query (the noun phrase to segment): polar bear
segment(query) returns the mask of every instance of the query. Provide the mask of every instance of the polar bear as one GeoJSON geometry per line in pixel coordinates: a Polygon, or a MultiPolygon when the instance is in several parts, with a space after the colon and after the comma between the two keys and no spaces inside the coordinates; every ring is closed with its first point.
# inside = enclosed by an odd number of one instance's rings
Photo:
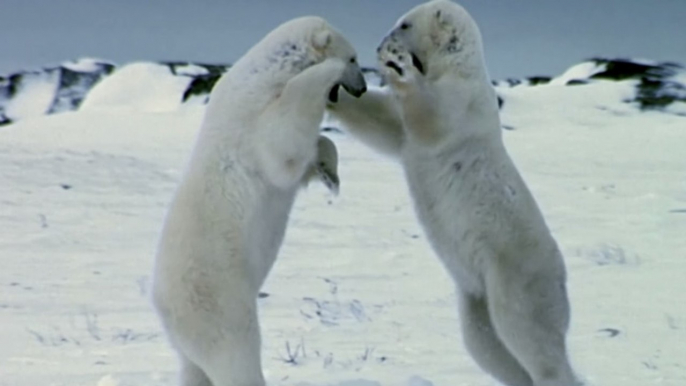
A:
{"type": "Polygon", "coordinates": [[[320,17],[303,17],[285,23],[274,30],[245,54],[218,82],[213,90],[193,152],[167,214],[159,243],[153,275],[153,302],[171,343],[180,358],[180,385],[185,386],[258,386],[266,384],[261,369],[259,325],[256,302],[258,292],[274,262],[283,239],[288,217],[299,186],[318,178],[335,190],[339,187],[336,172],[337,154],[332,142],[318,135],[328,96],[338,84],[354,95],[362,95],[366,87],[354,50],[344,37],[320,17]]]}
{"type": "Polygon", "coordinates": [[[479,29],[471,17],[461,6],[446,0],[435,0],[418,6],[402,16],[378,48],[379,66],[390,87],[371,90],[357,100],[341,92],[330,100],[328,112],[352,134],[379,151],[397,157],[402,164],[417,215],[431,245],[456,284],[463,336],[468,350],[480,367],[507,386],[563,386],[580,385],[568,361],[565,342],[570,315],[566,286],[566,271],[562,256],[535,201],[506,151],[502,140],[496,95],[487,74],[479,29]]]}

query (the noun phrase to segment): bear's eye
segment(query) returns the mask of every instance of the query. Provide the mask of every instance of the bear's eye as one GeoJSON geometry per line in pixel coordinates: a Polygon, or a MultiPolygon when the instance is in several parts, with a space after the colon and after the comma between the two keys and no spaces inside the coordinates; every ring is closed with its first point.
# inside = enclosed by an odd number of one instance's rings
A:
{"type": "Polygon", "coordinates": [[[356,63],[356,58],[354,57],[350,59],[349,62],[352,63],[356,63]]]}
{"type": "Polygon", "coordinates": [[[411,26],[412,25],[406,22],[405,22],[401,24],[400,27],[401,30],[406,30],[410,28],[411,26]]]}

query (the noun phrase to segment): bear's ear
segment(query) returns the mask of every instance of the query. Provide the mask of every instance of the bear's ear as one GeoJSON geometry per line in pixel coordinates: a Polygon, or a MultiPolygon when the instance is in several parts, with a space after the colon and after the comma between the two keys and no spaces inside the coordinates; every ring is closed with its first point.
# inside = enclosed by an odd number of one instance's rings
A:
{"type": "Polygon", "coordinates": [[[325,29],[315,32],[315,33],[312,39],[312,45],[316,51],[322,51],[326,50],[331,43],[332,39],[333,39],[332,34],[330,30],[325,29]]]}
{"type": "Polygon", "coordinates": [[[433,18],[436,25],[441,28],[445,28],[450,27],[453,23],[453,18],[450,12],[447,12],[443,10],[439,9],[435,11],[434,10],[433,18]]]}

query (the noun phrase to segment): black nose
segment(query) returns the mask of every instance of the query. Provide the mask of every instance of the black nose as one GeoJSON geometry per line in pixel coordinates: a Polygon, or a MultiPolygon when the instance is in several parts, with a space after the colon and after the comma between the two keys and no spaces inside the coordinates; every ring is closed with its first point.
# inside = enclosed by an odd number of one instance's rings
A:
{"type": "Polygon", "coordinates": [[[346,85],[343,85],[344,89],[349,93],[355,97],[358,98],[364,94],[367,90],[366,84],[358,88],[350,87],[346,87],[346,85]]]}

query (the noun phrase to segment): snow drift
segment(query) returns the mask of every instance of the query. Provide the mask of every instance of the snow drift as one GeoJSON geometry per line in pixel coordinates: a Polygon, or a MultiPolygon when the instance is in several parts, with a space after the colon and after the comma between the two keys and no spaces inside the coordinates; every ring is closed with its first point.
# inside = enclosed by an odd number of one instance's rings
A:
{"type": "Polygon", "coordinates": [[[686,71],[682,65],[670,62],[659,63],[646,60],[636,60],[595,58],[571,67],[559,76],[553,78],[542,76],[529,77],[522,80],[516,79],[494,82],[497,87],[507,87],[549,85],[575,86],[592,84],[602,82],[616,82],[628,85],[632,88],[632,93],[624,98],[623,102],[633,104],[642,110],[664,110],[674,112],[678,114],[686,114],[686,71]]]}

